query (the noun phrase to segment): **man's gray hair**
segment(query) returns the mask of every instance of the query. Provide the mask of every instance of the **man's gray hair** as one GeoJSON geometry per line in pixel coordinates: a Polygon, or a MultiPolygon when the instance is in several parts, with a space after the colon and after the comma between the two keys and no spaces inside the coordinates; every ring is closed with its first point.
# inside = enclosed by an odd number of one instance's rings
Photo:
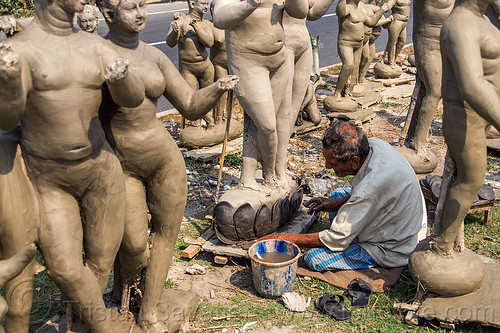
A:
{"type": "Polygon", "coordinates": [[[366,159],[369,153],[370,149],[367,137],[361,128],[350,122],[346,121],[337,120],[334,124],[325,131],[322,141],[323,147],[331,151],[334,158],[343,162],[357,156],[362,160],[366,159]]]}

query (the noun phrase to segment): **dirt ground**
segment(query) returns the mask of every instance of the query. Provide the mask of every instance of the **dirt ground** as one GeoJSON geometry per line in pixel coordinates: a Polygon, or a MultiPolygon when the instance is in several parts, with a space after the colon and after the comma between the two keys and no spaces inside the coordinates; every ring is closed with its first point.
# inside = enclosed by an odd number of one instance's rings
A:
{"type": "MultiPolygon", "coordinates": [[[[179,259],[173,261],[169,274],[169,280],[179,289],[194,291],[211,304],[225,304],[232,295],[241,294],[251,297],[256,297],[256,291],[251,285],[251,275],[248,269],[249,263],[244,260],[236,258],[230,260],[229,264],[223,266],[212,264],[213,254],[203,252],[190,261],[179,259]],[[200,264],[205,267],[206,273],[202,275],[189,275],[185,273],[186,268],[194,264],[200,264]]],[[[217,161],[203,163],[187,159],[189,194],[186,212],[181,234],[194,238],[198,237],[210,223],[206,217],[210,217],[214,203],[214,195],[218,169],[217,161]],[[198,234],[186,231],[194,226],[198,234]],[[198,221],[205,220],[204,224],[198,221]]],[[[414,85],[414,80],[408,83],[389,87],[378,84],[376,89],[382,96],[382,100],[369,108],[376,112],[374,118],[361,126],[368,137],[377,137],[391,143],[398,142],[405,119],[414,85]]],[[[289,146],[289,170],[297,177],[304,175],[313,177],[324,170],[324,162],[321,153],[321,139],[324,128],[291,138],[289,146]]],[[[441,122],[442,108],[441,104],[435,115],[428,139],[428,146],[441,160],[433,174],[442,174],[444,157],[446,152],[441,122]]],[[[234,153],[223,171],[222,191],[236,186],[239,174],[238,153],[234,153]]],[[[322,72],[322,81],[315,95],[321,106],[321,100],[332,91],[336,78],[335,69],[332,67],[322,72]]],[[[163,117],[165,126],[177,140],[180,120],[177,115],[163,117]]],[[[487,175],[499,196],[500,169],[495,169],[487,175]]],[[[407,76],[415,72],[406,61],[402,61],[407,76]]],[[[280,327],[276,332],[291,332],[293,328],[280,327]]],[[[369,78],[374,78],[373,71],[369,70],[369,78]]],[[[236,117],[242,118],[241,110],[236,113],[236,117]]],[[[271,327],[265,330],[271,333],[275,328],[271,327]]],[[[407,48],[404,53],[411,53],[411,48],[407,48]]]]}

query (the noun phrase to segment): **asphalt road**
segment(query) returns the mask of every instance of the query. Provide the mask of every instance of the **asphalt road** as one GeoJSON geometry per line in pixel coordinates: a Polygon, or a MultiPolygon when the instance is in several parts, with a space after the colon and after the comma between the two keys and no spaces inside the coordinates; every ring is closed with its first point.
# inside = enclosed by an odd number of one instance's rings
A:
{"type": "MultiPolygon", "coordinates": [[[[145,42],[158,48],[166,54],[177,67],[178,61],[177,47],[171,48],[166,45],[165,40],[166,35],[173,17],[173,12],[183,12],[187,13],[187,4],[183,1],[178,2],[155,4],[148,5],[148,21],[146,27],[140,34],[140,39],[145,42]]],[[[335,1],[333,5],[322,18],[317,21],[311,22],[307,21],[307,26],[311,34],[315,36],[319,36],[320,42],[322,46],[319,51],[319,55],[320,67],[326,67],[340,62],[337,52],[338,20],[335,14],[335,9],[337,1],[335,1]]],[[[377,40],[376,43],[377,52],[384,51],[387,40],[387,32],[384,28],[382,34],[377,40]]],[[[173,108],[163,96],[158,102],[158,111],[164,111],[173,108]]],[[[108,30],[107,26],[101,16],[99,24],[98,33],[101,36],[105,36],[108,30]]],[[[413,9],[411,15],[407,28],[407,43],[412,43],[412,21],[413,9]]],[[[208,12],[205,16],[206,19],[212,19],[208,12]]],[[[4,37],[0,36],[1,41],[4,37]]],[[[25,24],[29,21],[24,21],[25,24]]]]}

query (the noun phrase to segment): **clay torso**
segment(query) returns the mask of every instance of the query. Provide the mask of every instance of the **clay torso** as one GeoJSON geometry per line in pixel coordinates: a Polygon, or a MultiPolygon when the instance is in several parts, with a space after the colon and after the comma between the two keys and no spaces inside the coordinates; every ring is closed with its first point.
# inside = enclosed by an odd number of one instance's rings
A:
{"type": "MultiPolygon", "coordinates": [[[[489,21],[482,18],[469,15],[456,15],[454,25],[463,27],[463,29],[467,29],[467,25],[476,25],[480,26],[481,35],[479,41],[482,62],[483,74],[484,79],[488,81],[493,85],[498,96],[500,96],[500,71],[497,69],[500,68],[500,37],[500,31],[493,25],[489,21]]],[[[463,99],[458,88],[455,75],[450,62],[445,55],[443,58],[443,99],[447,100],[450,106],[471,108],[468,103],[463,103],[463,99]]],[[[445,43],[452,39],[450,31],[444,31],[444,35],[447,35],[445,43]]],[[[456,36],[454,38],[460,38],[456,36]]]]}
{"type": "Polygon", "coordinates": [[[166,148],[166,143],[174,140],[155,117],[157,100],[163,93],[165,89],[165,79],[158,65],[159,61],[165,61],[166,56],[155,48],[140,41],[138,49],[130,49],[119,47],[113,44],[115,49],[123,58],[127,58],[136,71],[141,73],[141,78],[145,86],[146,97],[141,105],[136,108],[119,107],[110,100],[110,96],[105,94],[103,100],[103,105],[101,109],[105,111],[101,116],[108,140],[119,158],[125,172],[144,178],[151,174],[159,167],[164,164],[164,159],[171,155],[162,153],[166,148]],[[149,163],[144,163],[145,159],[149,163]]]}
{"type": "Polygon", "coordinates": [[[287,49],[292,50],[296,56],[301,54],[309,47],[311,43],[309,33],[306,26],[306,19],[300,19],[294,18],[289,15],[285,12],[283,15],[283,23],[286,43],[287,49]]]}
{"type": "Polygon", "coordinates": [[[214,66],[219,65],[227,70],[227,57],[225,41],[225,34],[223,30],[213,27],[212,23],[212,28],[214,32],[214,45],[210,49],[210,59],[214,66]]]}
{"type": "MultiPolygon", "coordinates": [[[[194,29],[190,24],[191,18],[188,14],[178,19],[180,31],[182,36],[178,45],[179,55],[179,59],[186,62],[198,62],[205,61],[208,57],[208,53],[206,47],[200,42],[199,38],[194,29]]],[[[200,25],[208,23],[204,21],[196,23],[200,25]]]]}
{"type": "Polygon", "coordinates": [[[363,41],[365,34],[365,13],[358,7],[352,4],[347,4],[348,14],[345,18],[339,18],[339,40],[345,41],[358,42],[363,41]]]}
{"type": "Polygon", "coordinates": [[[101,98],[101,87],[105,81],[103,65],[100,61],[105,40],[97,36],[83,32],[66,36],[61,36],[45,33],[35,21],[20,34],[12,39],[12,48],[19,56],[23,65],[25,75],[30,75],[29,81],[26,109],[22,119],[23,135],[22,145],[25,152],[47,159],[69,161],[87,158],[100,150],[104,143],[105,139],[97,114],[101,98]],[[68,61],[59,56],[61,49],[72,56],[68,61]]]}
{"type": "Polygon", "coordinates": [[[282,49],[284,45],[284,35],[282,23],[284,4],[284,0],[263,0],[261,5],[257,9],[238,25],[232,29],[226,30],[227,46],[229,52],[235,51],[235,54],[239,52],[245,53],[272,54],[276,53],[282,49]],[[270,6],[274,9],[269,10],[270,6]],[[251,30],[251,34],[247,33],[251,30]]]}
{"type": "Polygon", "coordinates": [[[392,9],[392,14],[394,18],[395,19],[400,21],[407,22],[409,19],[411,7],[410,8],[411,0],[397,0],[395,5],[392,9]]]}
{"type": "Polygon", "coordinates": [[[419,35],[421,37],[432,39],[439,42],[439,39],[441,28],[445,20],[450,14],[453,8],[455,1],[453,0],[426,0],[422,1],[414,1],[414,8],[415,12],[421,13],[420,18],[414,19],[413,27],[415,35],[419,35]]]}

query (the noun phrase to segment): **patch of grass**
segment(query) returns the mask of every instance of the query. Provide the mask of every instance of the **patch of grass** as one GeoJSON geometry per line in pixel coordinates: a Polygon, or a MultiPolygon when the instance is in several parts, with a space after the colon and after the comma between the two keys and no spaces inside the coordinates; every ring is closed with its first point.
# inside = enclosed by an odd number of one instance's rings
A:
{"type": "Polygon", "coordinates": [[[329,67],[328,66],[328,71],[331,73],[336,73],[341,71],[342,67],[342,65],[337,65],[329,67]]]}
{"type": "Polygon", "coordinates": [[[385,108],[394,107],[392,108],[406,107],[406,105],[400,103],[394,102],[377,102],[376,105],[381,106],[385,108]]]}
{"type": "Polygon", "coordinates": [[[229,153],[225,156],[224,163],[226,166],[231,167],[236,169],[241,170],[242,164],[242,152],[238,152],[234,153],[229,153]]]}
{"type": "Polygon", "coordinates": [[[165,288],[168,289],[176,289],[178,288],[178,284],[174,281],[169,278],[165,281],[165,288]]]}
{"type": "Polygon", "coordinates": [[[493,156],[489,155],[487,159],[487,172],[494,173],[500,172],[500,158],[493,156]]]}
{"type": "Polygon", "coordinates": [[[495,205],[491,223],[489,225],[485,225],[483,219],[484,213],[475,213],[467,215],[465,221],[465,243],[468,248],[482,255],[495,259],[496,261],[500,261],[500,205],[495,205]]]}
{"type": "Polygon", "coordinates": [[[320,83],[317,85],[317,89],[333,90],[331,89],[333,89],[333,85],[326,83],[320,83]]]}

